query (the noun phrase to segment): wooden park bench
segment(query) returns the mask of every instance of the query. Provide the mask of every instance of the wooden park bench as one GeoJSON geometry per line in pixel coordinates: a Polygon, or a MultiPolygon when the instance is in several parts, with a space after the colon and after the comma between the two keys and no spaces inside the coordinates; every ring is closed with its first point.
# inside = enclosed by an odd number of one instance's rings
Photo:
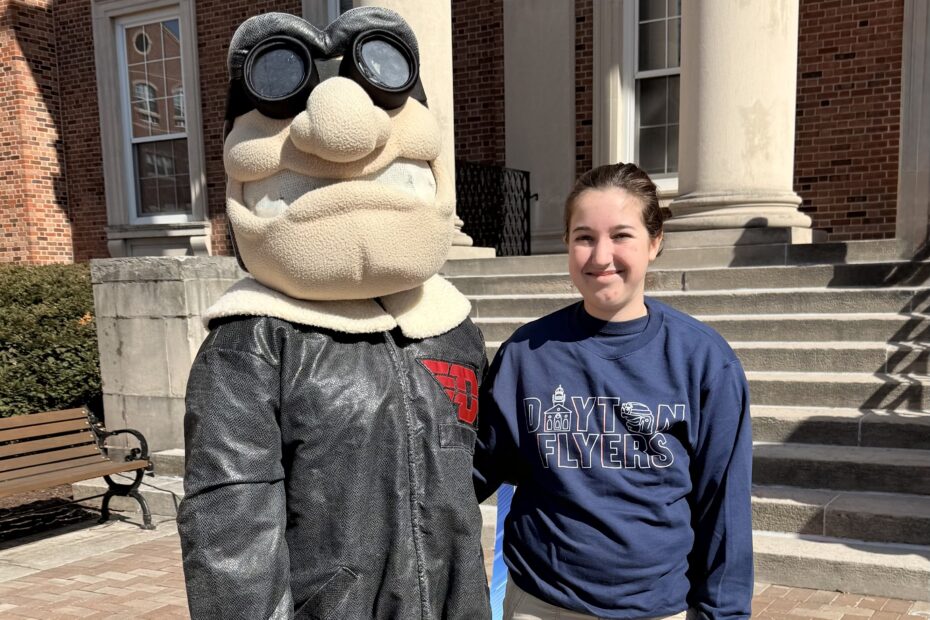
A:
{"type": "Polygon", "coordinates": [[[143,529],[154,529],[147,503],[138,490],[145,472],[151,470],[147,442],[140,432],[129,429],[107,431],[85,407],[65,410],[0,418],[0,497],[44,489],[103,476],[109,486],[102,499],[100,523],[109,520],[109,500],[115,496],[131,496],[139,502],[143,515],[143,529]],[[123,460],[111,460],[106,452],[105,439],[120,434],[131,434],[139,441],[140,447],[133,448],[123,460]],[[135,480],[130,484],[117,483],[110,476],[126,472],[135,472],[135,480]]]}

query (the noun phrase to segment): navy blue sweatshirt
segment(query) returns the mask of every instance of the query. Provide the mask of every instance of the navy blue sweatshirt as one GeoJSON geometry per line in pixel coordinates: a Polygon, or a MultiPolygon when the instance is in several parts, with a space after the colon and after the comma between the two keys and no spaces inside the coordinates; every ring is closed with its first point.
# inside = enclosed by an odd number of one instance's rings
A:
{"type": "Polygon", "coordinates": [[[514,583],[530,594],[560,607],[608,618],[638,618],[676,614],[691,606],[704,618],[749,618],[753,583],[751,519],[751,431],[747,382],[739,361],[727,343],[711,327],[647,297],[648,316],[628,322],[608,323],[589,316],[580,302],[523,326],[500,348],[482,388],[478,439],[474,461],[474,480],[478,499],[483,501],[505,481],[517,485],[505,526],[504,556],[514,583]]]}

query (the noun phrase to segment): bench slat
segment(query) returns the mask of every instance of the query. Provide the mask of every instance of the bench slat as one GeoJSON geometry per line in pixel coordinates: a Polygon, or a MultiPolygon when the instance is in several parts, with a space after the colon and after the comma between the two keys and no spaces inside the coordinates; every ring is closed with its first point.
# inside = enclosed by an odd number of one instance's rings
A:
{"type": "Polygon", "coordinates": [[[5,459],[0,459],[0,472],[5,472],[28,467],[73,459],[80,457],[100,454],[99,449],[95,444],[85,444],[80,446],[53,450],[27,456],[5,459]]]}
{"type": "Polygon", "coordinates": [[[87,429],[91,427],[90,426],[85,416],[85,418],[62,422],[15,428],[4,430],[0,430],[0,442],[4,442],[19,439],[38,437],[48,435],[87,429]]]}
{"type": "Polygon", "coordinates": [[[70,409],[40,413],[20,415],[4,418],[0,418],[0,430],[6,430],[12,428],[42,424],[85,418],[88,416],[84,408],[80,408],[70,409]]]}
{"type": "Polygon", "coordinates": [[[119,462],[105,461],[101,463],[81,466],[66,470],[38,475],[6,482],[0,484],[0,497],[3,497],[16,494],[89,479],[144,468],[148,465],[148,461],[138,460],[139,461],[119,462]]]}
{"type": "Polygon", "coordinates": [[[66,447],[87,443],[96,444],[96,437],[89,428],[81,433],[72,433],[65,435],[15,443],[0,445],[0,457],[25,455],[30,453],[48,449],[66,447]]]}
{"type": "Polygon", "coordinates": [[[0,472],[0,484],[8,481],[57,471],[70,469],[85,465],[98,464],[102,462],[109,462],[106,458],[99,454],[82,457],[65,461],[37,466],[23,468],[11,471],[0,472]]]}

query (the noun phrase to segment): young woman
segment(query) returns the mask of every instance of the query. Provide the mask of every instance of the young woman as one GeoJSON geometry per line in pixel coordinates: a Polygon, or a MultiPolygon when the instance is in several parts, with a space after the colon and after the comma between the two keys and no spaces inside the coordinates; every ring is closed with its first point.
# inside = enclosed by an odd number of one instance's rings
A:
{"type": "Polygon", "coordinates": [[[654,183],[632,163],[598,167],[581,177],[566,200],[565,219],[570,278],[584,300],[521,327],[499,350],[483,386],[473,475],[479,500],[484,500],[505,481],[517,485],[504,533],[504,557],[511,573],[504,606],[504,619],[665,618],[749,618],[753,581],[750,497],[751,477],[751,434],[747,383],[740,362],[724,340],[708,326],[643,294],[646,271],[661,249],[663,223],[654,183]]]}

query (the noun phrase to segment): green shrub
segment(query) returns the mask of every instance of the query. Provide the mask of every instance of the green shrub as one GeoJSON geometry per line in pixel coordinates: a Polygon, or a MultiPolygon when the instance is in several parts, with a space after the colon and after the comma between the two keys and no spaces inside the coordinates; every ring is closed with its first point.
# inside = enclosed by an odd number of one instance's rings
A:
{"type": "Polygon", "coordinates": [[[100,375],[92,290],[88,265],[14,266],[0,264],[0,417],[73,407],[98,401],[100,397],[100,375]]]}

